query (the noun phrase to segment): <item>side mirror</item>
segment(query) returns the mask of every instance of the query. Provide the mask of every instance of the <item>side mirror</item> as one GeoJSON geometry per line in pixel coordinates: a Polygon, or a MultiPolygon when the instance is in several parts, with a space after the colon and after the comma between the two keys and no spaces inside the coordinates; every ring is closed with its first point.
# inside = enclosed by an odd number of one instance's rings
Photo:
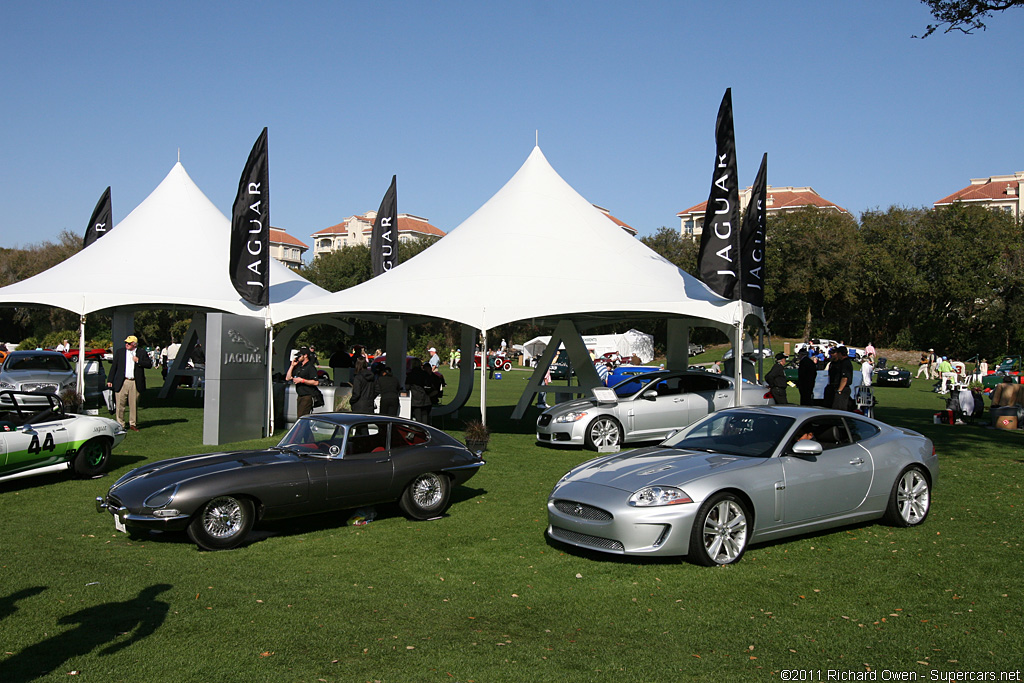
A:
{"type": "Polygon", "coordinates": [[[791,453],[798,456],[817,456],[822,454],[822,447],[819,442],[812,440],[800,440],[795,443],[791,449],[791,453]]]}
{"type": "Polygon", "coordinates": [[[648,390],[643,393],[642,396],[645,400],[654,401],[658,396],[658,392],[655,390],[648,390]]]}

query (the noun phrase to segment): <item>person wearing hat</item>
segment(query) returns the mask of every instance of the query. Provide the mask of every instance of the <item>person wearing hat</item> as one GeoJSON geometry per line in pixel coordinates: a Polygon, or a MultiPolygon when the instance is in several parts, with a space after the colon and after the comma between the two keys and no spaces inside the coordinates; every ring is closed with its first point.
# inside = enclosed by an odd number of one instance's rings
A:
{"type": "Polygon", "coordinates": [[[431,371],[436,372],[439,370],[440,362],[440,358],[435,347],[430,347],[428,351],[430,355],[428,360],[430,367],[431,371]]]}
{"type": "Polygon", "coordinates": [[[853,368],[846,347],[840,346],[830,348],[829,379],[829,387],[831,391],[831,402],[826,398],[826,405],[836,410],[850,410],[853,375],[853,368]]]}
{"type": "Polygon", "coordinates": [[[312,361],[312,355],[308,347],[301,347],[298,351],[295,358],[291,363],[285,377],[285,381],[295,384],[296,402],[296,419],[313,412],[314,397],[318,390],[318,377],[316,365],[312,361]]]}
{"type": "Polygon", "coordinates": [[[785,374],[785,367],[788,358],[785,353],[776,353],[775,358],[776,362],[768,371],[765,375],[765,381],[770,390],[775,403],[779,405],[786,405],[788,402],[786,390],[788,381],[785,374]]]}
{"type": "Polygon", "coordinates": [[[144,369],[153,367],[149,354],[137,352],[138,340],[135,335],[129,335],[125,340],[125,346],[114,351],[110,371],[107,380],[107,385],[116,395],[116,420],[125,429],[125,407],[128,406],[129,418],[127,428],[138,432],[137,413],[138,396],[146,390],[144,369]]]}

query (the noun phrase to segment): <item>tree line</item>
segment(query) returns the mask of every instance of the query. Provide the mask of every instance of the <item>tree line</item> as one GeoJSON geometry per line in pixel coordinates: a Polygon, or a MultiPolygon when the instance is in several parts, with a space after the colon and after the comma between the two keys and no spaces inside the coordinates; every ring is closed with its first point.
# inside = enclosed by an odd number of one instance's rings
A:
{"type": "MultiPolygon", "coordinates": [[[[811,207],[767,218],[765,313],[771,334],[788,338],[828,337],[859,344],[908,350],[935,348],[965,359],[977,355],[989,358],[1024,350],[1024,224],[1007,212],[960,204],[935,209],[894,207],[863,213],[859,222],[851,216],[811,207]]],[[[0,308],[0,340],[52,347],[64,337],[77,339],[77,317],[68,311],[30,307],[0,308]]],[[[0,249],[0,285],[11,284],[49,268],[81,249],[81,239],[65,230],[56,243],[46,242],[24,248],[0,249]]],[[[371,279],[369,247],[359,244],[320,256],[298,273],[332,293],[371,279]]],[[[373,349],[384,346],[384,326],[371,321],[355,321],[355,334],[345,338],[332,326],[314,325],[303,332],[298,342],[315,345],[326,356],[335,348],[360,344],[373,349]]],[[[184,310],[139,310],[135,317],[136,332],[145,346],[161,346],[185,333],[192,313],[184,310]]],[[[695,273],[698,244],[675,230],[664,227],[640,240],[686,272],[695,273]]],[[[410,331],[410,353],[424,355],[430,345],[444,352],[460,343],[460,326],[448,320],[414,326],[410,331]]],[[[496,345],[502,338],[518,343],[549,331],[523,320],[488,331],[489,339],[496,345]]],[[[648,318],[629,321],[587,332],[623,332],[631,326],[654,335],[658,343],[664,343],[665,320],[648,318]]],[[[110,317],[90,314],[87,324],[91,346],[110,346],[110,317]]],[[[425,238],[401,244],[402,261],[427,250],[434,240],[425,238]]],[[[695,331],[696,341],[726,341],[719,332],[708,329],[695,331]]]]}

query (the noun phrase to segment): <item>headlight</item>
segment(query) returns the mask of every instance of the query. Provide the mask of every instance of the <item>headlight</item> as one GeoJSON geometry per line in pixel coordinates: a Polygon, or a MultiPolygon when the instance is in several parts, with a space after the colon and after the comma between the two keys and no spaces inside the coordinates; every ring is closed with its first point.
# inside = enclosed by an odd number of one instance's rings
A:
{"type": "Polygon", "coordinates": [[[566,423],[578,421],[588,414],[584,411],[570,411],[557,417],[554,421],[558,423],[566,423]]]}
{"type": "Polygon", "coordinates": [[[178,486],[174,485],[163,489],[155,493],[145,500],[144,506],[148,508],[160,508],[165,506],[171,502],[177,491],[178,486]]]}
{"type": "Polygon", "coordinates": [[[645,507],[671,505],[686,503],[693,503],[692,499],[682,490],[674,487],[650,486],[641,489],[633,494],[629,499],[629,505],[639,507],[645,507]]]}
{"type": "Polygon", "coordinates": [[[6,381],[0,381],[0,389],[17,389],[16,385],[10,382],[6,381]]]}

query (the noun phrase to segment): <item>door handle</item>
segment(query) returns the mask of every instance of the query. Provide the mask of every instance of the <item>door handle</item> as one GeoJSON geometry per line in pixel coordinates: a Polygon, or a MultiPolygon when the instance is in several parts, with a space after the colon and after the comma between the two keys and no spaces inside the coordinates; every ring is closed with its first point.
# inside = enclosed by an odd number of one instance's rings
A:
{"type": "Polygon", "coordinates": [[[852,465],[860,465],[864,463],[864,460],[858,457],[850,461],[851,466],[852,465]]]}

